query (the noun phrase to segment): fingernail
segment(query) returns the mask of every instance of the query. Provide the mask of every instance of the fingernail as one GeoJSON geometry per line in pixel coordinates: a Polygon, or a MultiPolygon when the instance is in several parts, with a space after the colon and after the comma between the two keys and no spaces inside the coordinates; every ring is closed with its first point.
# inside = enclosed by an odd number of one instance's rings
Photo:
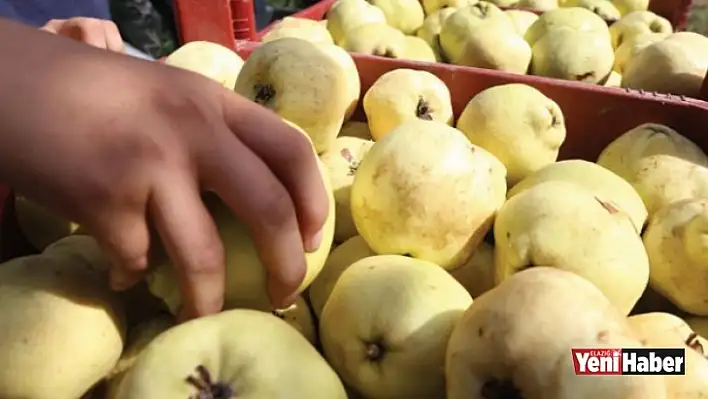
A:
{"type": "Polygon", "coordinates": [[[323,230],[321,229],[314,235],[305,243],[305,248],[306,252],[313,252],[317,250],[320,246],[322,242],[323,238],[323,230]]]}
{"type": "Polygon", "coordinates": [[[286,309],[290,307],[296,302],[298,295],[299,294],[295,293],[291,295],[280,301],[279,302],[276,307],[278,309],[286,309]]]}

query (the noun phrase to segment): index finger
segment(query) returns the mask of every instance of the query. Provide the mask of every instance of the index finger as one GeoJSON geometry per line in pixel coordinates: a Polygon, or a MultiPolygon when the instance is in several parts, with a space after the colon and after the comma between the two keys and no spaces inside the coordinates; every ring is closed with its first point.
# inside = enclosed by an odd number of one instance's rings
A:
{"type": "Polygon", "coordinates": [[[260,260],[267,271],[268,279],[266,288],[272,305],[277,308],[287,307],[293,302],[299,287],[305,277],[306,271],[305,253],[292,200],[284,186],[273,174],[266,164],[247,147],[224,126],[223,131],[218,132],[211,144],[203,148],[203,156],[199,157],[200,178],[205,185],[216,192],[237,218],[247,226],[260,260]]]}
{"type": "Polygon", "coordinates": [[[319,247],[322,237],[321,231],[328,216],[328,196],[318,164],[317,156],[308,137],[285,123],[273,112],[236,94],[232,96],[224,96],[224,115],[228,125],[241,141],[264,161],[289,192],[295,206],[300,229],[305,247],[308,252],[314,251],[319,247]]]}

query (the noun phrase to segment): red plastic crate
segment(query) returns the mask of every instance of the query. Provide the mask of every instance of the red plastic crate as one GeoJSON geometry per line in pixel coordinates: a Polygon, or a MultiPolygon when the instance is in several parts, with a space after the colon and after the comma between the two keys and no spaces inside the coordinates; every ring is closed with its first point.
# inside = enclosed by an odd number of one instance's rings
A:
{"type": "MultiPolygon", "coordinates": [[[[208,1],[194,0],[175,0],[177,22],[180,32],[180,39],[184,42],[200,40],[210,41],[231,47],[236,40],[257,40],[267,31],[268,27],[263,32],[256,32],[253,0],[212,0],[208,1]]],[[[672,24],[675,30],[680,30],[684,28],[689,10],[691,6],[692,0],[650,0],[649,9],[657,14],[667,18],[672,24]]],[[[335,0],[323,0],[306,9],[293,15],[298,17],[317,20],[323,19],[326,13],[335,0]]]]}
{"type": "MultiPolygon", "coordinates": [[[[450,89],[455,116],[458,117],[471,97],[483,90],[493,86],[511,83],[524,83],[536,88],[559,104],[564,114],[567,128],[567,138],[561,149],[560,159],[580,158],[595,161],[602,149],[620,134],[640,124],[650,122],[663,124],[673,128],[698,144],[703,150],[708,152],[708,136],[704,130],[708,123],[708,102],[688,98],[630,90],[609,88],[581,83],[524,75],[509,74],[491,70],[383,58],[360,54],[351,54],[360,73],[362,97],[378,77],[387,72],[399,68],[407,68],[429,71],[445,82],[450,89]]],[[[11,197],[5,203],[4,216],[2,223],[0,249],[2,259],[31,253],[32,249],[19,232],[13,210],[13,202],[11,197]]],[[[261,43],[249,42],[237,42],[234,48],[245,59],[261,43]]],[[[353,119],[364,121],[364,115],[360,102],[353,119]]]]}

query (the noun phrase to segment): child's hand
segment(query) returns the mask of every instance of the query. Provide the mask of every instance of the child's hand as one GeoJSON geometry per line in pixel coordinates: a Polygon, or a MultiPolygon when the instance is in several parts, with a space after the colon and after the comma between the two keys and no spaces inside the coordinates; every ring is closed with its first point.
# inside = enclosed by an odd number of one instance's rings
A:
{"type": "Polygon", "coordinates": [[[150,220],[177,268],[186,318],[218,312],[222,307],[224,290],[224,250],[213,221],[199,196],[202,189],[216,192],[249,229],[268,274],[268,292],[276,308],[291,303],[306,271],[304,250],[319,247],[318,237],[328,213],[327,196],[310,141],[270,111],[197,74],[164,65],[109,53],[55,38],[0,19],[0,37],[15,37],[19,40],[0,40],[0,88],[0,180],[36,201],[87,228],[114,262],[110,275],[113,288],[120,289],[134,285],[146,272],[150,242],[149,225],[150,220]]]}
{"type": "Polygon", "coordinates": [[[121,53],[125,51],[124,43],[117,27],[113,21],[91,18],[78,17],[65,20],[56,19],[51,20],[44,26],[40,29],[42,30],[62,36],[68,37],[83,43],[91,45],[95,47],[121,53]]]}

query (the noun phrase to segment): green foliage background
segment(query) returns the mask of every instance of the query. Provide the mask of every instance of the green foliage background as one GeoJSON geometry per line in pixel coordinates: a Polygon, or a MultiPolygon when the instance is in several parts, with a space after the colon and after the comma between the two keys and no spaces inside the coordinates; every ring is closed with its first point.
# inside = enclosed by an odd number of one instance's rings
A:
{"type": "Polygon", "coordinates": [[[708,35],[708,0],[699,0],[695,1],[691,9],[687,22],[687,30],[705,35],[708,35]]]}

